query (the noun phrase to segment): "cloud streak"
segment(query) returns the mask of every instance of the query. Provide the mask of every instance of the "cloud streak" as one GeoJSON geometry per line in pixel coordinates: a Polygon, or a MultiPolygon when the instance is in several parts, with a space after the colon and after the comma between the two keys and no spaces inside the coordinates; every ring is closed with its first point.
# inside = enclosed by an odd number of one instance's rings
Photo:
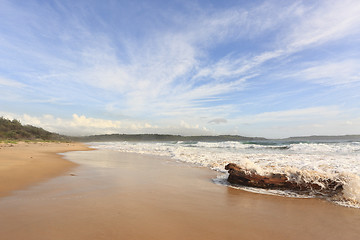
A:
{"type": "MultiPolygon", "coordinates": [[[[325,103],[305,101],[316,92],[322,92],[323,96],[328,96],[338,87],[357,88],[360,77],[358,73],[360,55],[359,51],[351,51],[347,46],[358,46],[360,37],[360,3],[356,1],[325,1],[280,3],[276,1],[266,1],[248,5],[235,4],[229,8],[198,4],[182,5],[182,9],[169,4],[164,12],[161,5],[150,5],[144,1],[141,6],[148,10],[140,17],[136,17],[143,9],[125,2],[113,2],[104,6],[93,3],[63,1],[42,3],[34,0],[22,5],[15,2],[3,0],[0,13],[5,22],[0,27],[0,85],[7,89],[0,91],[5,96],[19,96],[23,99],[37,104],[35,108],[50,104],[42,111],[48,113],[49,106],[69,106],[64,111],[67,116],[81,112],[69,122],[62,123],[80,129],[76,122],[89,123],[94,128],[138,131],[146,131],[154,127],[134,129],[131,124],[122,125],[125,119],[153,126],[168,123],[176,129],[176,123],[192,121],[192,129],[212,126],[216,130],[218,125],[234,128],[233,123],[242,124],[246,116],[256,116],[255,122],[272,122],[271,112],[297,112],[301,109],[329,112],[325,103]],[[210,119],[227,119],[227,122],[199,121],[203,117],[210,119]],[[106,117],[113,119],[119,116],[120,120],[102,121],[106,117]],[[258,121],[260,117],[267,121],[258,121]]],[[[336,105],[332,99],[328,99],[328,106],[336,105]]],[[[39,115],[34,110],[29,115],[39,115]]],[[[288,122],[295,120],[285,116],[288,122]]],[[[353,100],[352,107],[356,107],[353,100]]],[[[228,129],[218,131],[232,131],[228,129]]]]}
{"type": "Polygon", "coordinates": [[[26,86],[26,85],[19,82],[13,80],[0,77],[0,85],[7,87],[22,88],[26,86]]]}

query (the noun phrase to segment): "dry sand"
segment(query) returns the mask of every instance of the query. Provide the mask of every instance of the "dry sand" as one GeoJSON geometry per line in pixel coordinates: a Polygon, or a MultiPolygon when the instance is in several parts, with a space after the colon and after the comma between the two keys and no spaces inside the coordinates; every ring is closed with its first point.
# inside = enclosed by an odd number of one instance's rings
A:
{"type": "Polygon", "coordinates": [[[66,154],[67,158],[75,161],[79,166],[74,170],[75,176],[67,175],[53,179],[0,199],[0,235],[2,240],[26,239],[31,240],[79,240],[120,239],[129,240],[134,239],[178,240],[194,239],[198,240],[227,239],[360,239],[360,210],[342,207],[317,199],[296,199],[256,194],[214,184],[211,180],[217,174],[207,169],[200,168],[158,157],[101,150],[88,152],[71,152],[66,154]]]}
{"type": "Polygon", "coordinates": [[[7,195],[13,191],[24,188],[33,184],[55,176],[61,175],[76,165],[75,163],[65,160],[55,153],[79,150],[87,150],[88,148],[84,145],[80,143],[60,143],[36,142],[30,143],[20,142],[16,144],[10,144],[0,143],[0,197],[7,195]]]}

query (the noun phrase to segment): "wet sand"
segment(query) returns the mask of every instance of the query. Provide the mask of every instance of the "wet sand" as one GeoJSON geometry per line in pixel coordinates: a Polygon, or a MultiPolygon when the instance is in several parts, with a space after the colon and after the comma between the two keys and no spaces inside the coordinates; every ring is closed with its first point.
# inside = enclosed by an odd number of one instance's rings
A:
{"type": "Polygon", "coordinates": [[[63,174],[76,165],[75,163],[65,160],[55,153],[79,150],[87,150],[88,148],[84,145],[80,143],[35,142],[31,143],[20,142],[16,144],[10,144],[0,143],[0,197],[10,194],[12,191],[24,188],[31,185],[45,180],[49,178],[63,174]]]}
{"type": "Polygon", "coordinates": [[[83,240],[102,239],[170,239],[174,240],[181,239],[292,239],[358,239],[360,235],[360,210],[338,206],[318,199],[296,199],[256,194],[214,184],[211,180],[217,174],[209,170],[175,162],[166,158],[144,155],[123,153],[102,150],[87,152],[72,152],[64,155],[80,165],[73,171],[75,176],[66,175],[58,177],[0,199],[0,235],[2,240],[13,239],[53,239],[83,240]]]}

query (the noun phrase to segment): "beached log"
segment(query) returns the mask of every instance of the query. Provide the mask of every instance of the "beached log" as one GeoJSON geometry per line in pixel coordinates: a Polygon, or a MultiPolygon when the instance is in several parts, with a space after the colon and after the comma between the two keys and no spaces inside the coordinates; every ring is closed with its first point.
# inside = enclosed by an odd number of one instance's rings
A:
{"type": "Polygon", "coordinates": [[[224,167],[229,173],[228,182],[239,185],[268,189],[272,189],[291,190],[296,191],[316,193],[330,195],[334,195],[342,191],[343,187],[342,183],[329,179],[321,180],[321,179],[316,182],[306,182],[300,180],[296,181],[288,179],[287,175],[283,174],[272,174],[265,176],[260,175],[255,172],[257,171],[247,171],[244,169],[233,163],[228,164],[224,167]]]}

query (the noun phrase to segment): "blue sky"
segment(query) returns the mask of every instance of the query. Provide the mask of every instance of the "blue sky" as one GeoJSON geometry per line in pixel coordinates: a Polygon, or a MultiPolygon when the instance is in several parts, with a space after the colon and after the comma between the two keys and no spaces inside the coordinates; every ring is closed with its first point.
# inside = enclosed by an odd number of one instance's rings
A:
{"type": "Polygon", "coordinates": [[[0,0],[0,116],[20,119],[22,123],[36,125],[52,131],[74,135],[109,133],[164,133],[188,135],[199,135],[236,134],[248,136],[280,137],[309,135],[360,134],[360,1],[214,1],[69,1],[65,0],[21,1],[0,0]]]}

